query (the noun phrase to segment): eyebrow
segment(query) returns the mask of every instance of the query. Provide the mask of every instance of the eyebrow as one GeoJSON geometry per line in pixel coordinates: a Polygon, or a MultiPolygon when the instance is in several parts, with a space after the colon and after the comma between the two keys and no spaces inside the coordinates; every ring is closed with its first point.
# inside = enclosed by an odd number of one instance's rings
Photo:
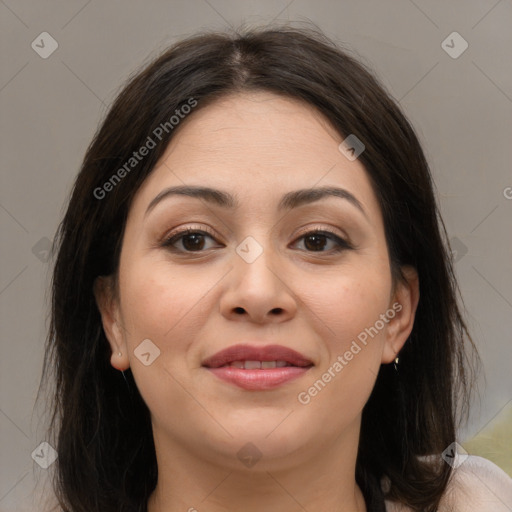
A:
{"type": "MultiPolygon", "coordinates": [[[[227,192],[209,187],[184,185],[171,187],[164,189],[151,201],[146,210],[144,216],[148,215],[150,211],[154,209],[156,205],[165,199],[175,196],[184,196],[202,199],[208,202],[227,209],[233,210],[239,207],[239,202],[236,197],[227,192]]],[[[325,197],[337,197],[346,200],[362,212],[364,216],[368,219],[367,215],[362,205],[354,195],[345,189],[336,187],[317,187],[292,191],[283,195],[278,205],[278,211],[289,210],[304,205],[316,202],[325,197]]]]}

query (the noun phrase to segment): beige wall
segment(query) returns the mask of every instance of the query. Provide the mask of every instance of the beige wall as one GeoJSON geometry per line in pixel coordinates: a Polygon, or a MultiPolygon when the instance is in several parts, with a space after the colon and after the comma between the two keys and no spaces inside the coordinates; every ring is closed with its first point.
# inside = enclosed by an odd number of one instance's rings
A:
{"type": "Polygon", "coordinates": [[[222,28],[242,22],[261,24],[273,19],[297,22],[312,19],[324,32],[357,51],[372,67],[401,104],[420,134],[433,170],[446,225],[458,254],[456,268],[474,336],[480,349],[487,380],[481,389],[481,406],[474,409],[468,428],[461,434],[468,451],[490,457],[512,474],[504,428],[511,423],[512,240],[511,233],[512,203],[512,70],[512,3],[507,0],[425,0],[345,1],[323,0],[236,1],[232,0],[118,1],[1,0],[0,5],[1,26],[0,133],[2,173],[0,204],[2,260],[0,276],[1,329],[0,388],[0,512],[40,509],[30,502],[35,481],[43,481],[47,473],[30,456],[45,438],[33,408],[42,362],[46,318],[45,293],[49,271],[44,253],[54,233],[85,150],[103,114],[124,81],[148,57],[180,37],[204,28],[222,28]],[[59,44],[55,52],[48,56],[53,43],[47,33],[59,44]],[[451,36],[442,43],[454,30],[463,37],[451,36]]]}

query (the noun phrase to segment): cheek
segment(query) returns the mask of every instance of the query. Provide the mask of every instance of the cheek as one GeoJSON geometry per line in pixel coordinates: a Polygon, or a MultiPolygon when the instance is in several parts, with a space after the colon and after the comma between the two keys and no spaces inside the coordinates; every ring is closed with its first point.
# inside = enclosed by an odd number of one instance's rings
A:
{"type": "Polygon", "coordinates": [[[121,291],[121,295],[124,299],[122,306],[123,315],[128,323],[128,331],[133,334],[131,342],[136,341],[135,337],[154,338],[159,346],[169,345],[169,339],[184,339],[176,333],[183,334],[183,330],[190,324],[187,317],[197,315],[196,311],[201,309],[201,299],[205,292],[205,281],[200,279],[191,279],[183,272],[170,271],[168,264],[154,263],[142,264],[126,269],[127,278],[121,291]]]}
{"type": "Polygon", "coordinates": [[[185,345],[189,337],[182,331],[186,323],[182,321],[195,299],[194,290],[185,286],[176,274],[165,272],[161,265],[141,264],[125,264],[120,273],[121,310],[126,341],[130,359],[130,366],[142,395],[151,396],[155,394],[165,381],[168,385],[169,375],[165,373],[174,359],[186,349],[185,345]],[[141,357],[149,352],[149,356],[141,357]]]}
{"type": "Polygon", "coordinates": [[[322,326],[322,339],[326,340],[330,351],[336,350],[336,356],[342,350],[347,350],[352,340],[356,338],[367,329],[371,328],[388,309],[391,281],[387,268],[353,268],[349,269],[338,269],[337,274],[330,275],[320,281],[316,278],[314,283],[306,284],[302,296],[307,307],[314,312],[317,318],[316,323],[322,326]]]}
{"type": "Polygon", "coordinates": [[[201,298],[205,293],[204,282],[199,279],[191,279],[183,273],[169,271],[169,265],[160,263],[127,265],[123,268],[125,279],[120,282],[122,302],[122,313],[130,359],[130,367],[140,393],[151,412],[153,419],[156,423],[174,422],[174,418],[169,416],[168,411],[172,409],[180,410],[180,414],[194,414],[193,405],[180,383],[184,381],[183,374],[186,369],[186,355],[199,327],[199,318],[201,311],[201,298]],[[150,353],[148,366],[139,356],[143,352],[139,349],[143,340],[150,340],[156,349],[146,343],[145,353],[150,353]]]}
{"type": "Polygon", "coordinates": [[[364,406],[370,394],[380,367],[383,341],[387,323],[381,319],[388,311],[391,283],[387,267],[380,268],[376,266],[372,269],[351,269],[321,283],[314,291],[309,293],[305,302],[315,314],[319,334],[323,337],[325,350],[321,363],[307,384],[309,387],[302,390],[305,394],[301,403],[308,402],[305,406],[315,413],[311,417],[324,418],[331,410],[341,422],[347,423],[357,416],[364,406]]]}

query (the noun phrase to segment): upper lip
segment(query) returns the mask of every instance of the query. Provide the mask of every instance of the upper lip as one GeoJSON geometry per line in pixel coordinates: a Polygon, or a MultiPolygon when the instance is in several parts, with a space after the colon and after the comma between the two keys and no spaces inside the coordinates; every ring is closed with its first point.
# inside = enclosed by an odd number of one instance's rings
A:
{"type": "Polygon", "coordinates": [[[313,363],[303,355],[292,349],[279,345],[269,345],[261,347],[244,344],[238,344],[222,350],[209,357],[202,362],[203,366],[211,368],[217,368],[236,361],[285,361],[291,365],[303,367],[312,365],[313,363]]]}

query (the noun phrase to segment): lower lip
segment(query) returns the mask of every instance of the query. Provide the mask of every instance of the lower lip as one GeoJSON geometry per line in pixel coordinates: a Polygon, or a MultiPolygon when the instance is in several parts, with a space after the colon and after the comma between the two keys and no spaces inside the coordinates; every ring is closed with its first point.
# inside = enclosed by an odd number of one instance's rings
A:
{"type": "Polygon", "coordinates": [[[287,367],[249,370],[232,367],[220,367],[218,368],[206,368],[211,372],[218,377],[223,380],[246,390],[269,390],[300,377],[308,371],[310,367],[287,367]]]}

